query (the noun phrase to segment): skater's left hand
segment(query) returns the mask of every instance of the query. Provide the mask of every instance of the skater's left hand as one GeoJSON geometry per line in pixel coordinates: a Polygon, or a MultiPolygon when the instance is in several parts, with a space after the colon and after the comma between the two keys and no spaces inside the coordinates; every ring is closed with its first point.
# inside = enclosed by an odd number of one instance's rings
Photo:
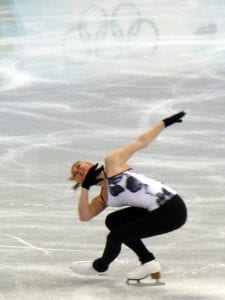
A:
{"type": "Polygon", "coordinates": [[[183,111],[180,112],[169,117],[164,119],[163,121],[165,125],[165,127],[171,126],[172,124],[176,123],[180,123],[184,120],[181,119],[185,116],[186,113],[183,111]]]}

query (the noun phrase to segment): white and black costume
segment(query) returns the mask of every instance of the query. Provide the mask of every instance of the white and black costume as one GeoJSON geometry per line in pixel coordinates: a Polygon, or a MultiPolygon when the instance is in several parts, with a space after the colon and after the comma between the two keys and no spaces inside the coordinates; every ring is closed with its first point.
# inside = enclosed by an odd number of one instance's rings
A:
{"type": "Polygon", "coordinates": [[[114,207],[123,206],[131,206],[144,208],[150,211],[159,208],[163,204],[174,196],[176,192],[158,181],[149,178],[143,175],[138,173],[132,169],[130,169],[119,174],[107,179],[108,198],[107,203],[108,206],[116,206],[114,207]]]}
{"type": "Polygon", "coordinates": [[[116,207],[123,206],[130,206],[121,210],[112,213],[108,215],[105,222],[110,231],[108,235],[104,251],[102,257],[93,262],[93,268],[99,272],[106,271],[111,262],[119,255],[122,243],[127,246],[136,253],[142,264],[151,261],[156,257],[146,248],[141,239],[170,232],[180,227],[185,223],[187,216],[186,206],[180,196],[173,190],[167,186],[157,181],[137,173],[132,169],[130,169],[107,179],[108,196],[107,205],[116,207]]]}

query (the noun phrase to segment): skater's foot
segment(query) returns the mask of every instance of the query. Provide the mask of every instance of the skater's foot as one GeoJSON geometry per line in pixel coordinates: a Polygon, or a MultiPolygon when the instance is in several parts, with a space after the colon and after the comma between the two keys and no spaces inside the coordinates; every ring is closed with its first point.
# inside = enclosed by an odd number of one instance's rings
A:
{"type": "Polygon", "coordinates": [[[76,274],[85,275],[89,276],[89,275],[93,276],[94,275],[99,275],[103,274],[94,269],[93,264],[93,262],[89,261],[80,261],[76,262],[73,262],[71,266],[71,268],[76,274]]]}
{"type": "Polygon", "coordinates": [[[155,260],[153,260],[138,267],[134,270],[128,273],[127,277],[127,281],[129,284],[129,281],[139,281],[149,276],[150,276],[154,279],[159,280],[160,278],[160,274],[161,268],[159,263],[154,259],[155,260]]]}

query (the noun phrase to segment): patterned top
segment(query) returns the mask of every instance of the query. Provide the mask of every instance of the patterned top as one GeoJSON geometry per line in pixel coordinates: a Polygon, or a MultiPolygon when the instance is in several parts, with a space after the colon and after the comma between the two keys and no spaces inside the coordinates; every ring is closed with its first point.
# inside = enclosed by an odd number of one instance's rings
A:
{"type": "Polygon", "coordinates": [[[107,205],[115,207],[125,206],[129,206],[140,207],[146,209],[150,211],[154,210],[158,208],[173,197],[177,193],[167,186],[158,181],[148,178],[145,176],[138,173],[132,169],[129,169],[117,175],[107,178],[106,183],[107,181],[108,198],[107,205]]]}

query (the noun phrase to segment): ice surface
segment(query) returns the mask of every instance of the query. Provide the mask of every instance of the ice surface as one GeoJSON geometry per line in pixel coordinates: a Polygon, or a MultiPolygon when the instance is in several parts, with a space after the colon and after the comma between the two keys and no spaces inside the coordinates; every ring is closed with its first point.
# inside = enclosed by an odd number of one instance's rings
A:
{"type": "Polygon", "coordinates": [[[1,188],[0,273],[0,299],[22,299],[68,300],[105,299],[220,300],[225,299],[225,225],[224,220],[225,202],[225,99],[225,4],[224,0],[116,1],[78,1],[48,0],[14,1],[0,0],[0,7],[0,164],[1,188]],[[125,285],[125,275],[138,264],[136,257],[125,247],[118,259],[113,263],[108,275],[100,278],[82,278],[74,275],[68,267],[73,261],[94,259],[100,255],[103,248],[107,231],[104,225],[104,219],[110,208],[88,223],[79,222],[77,215],[78,192],[71,191],[71,182],[67,181],[71,164],[78,159],[102,162],[106,153],[131,141],[138,134],[170,114],[185,109],[187,115],[183,124],[168,129],[147,149],[135,155],[130,162],[132,166],[147,175],[165,182],[177,190],[185,199],[189,212],[188,222],[182,229],[166,235],[144,240],[161,263],[164,286],[150,286],[148,279],[141,287],[125,285]]]}

